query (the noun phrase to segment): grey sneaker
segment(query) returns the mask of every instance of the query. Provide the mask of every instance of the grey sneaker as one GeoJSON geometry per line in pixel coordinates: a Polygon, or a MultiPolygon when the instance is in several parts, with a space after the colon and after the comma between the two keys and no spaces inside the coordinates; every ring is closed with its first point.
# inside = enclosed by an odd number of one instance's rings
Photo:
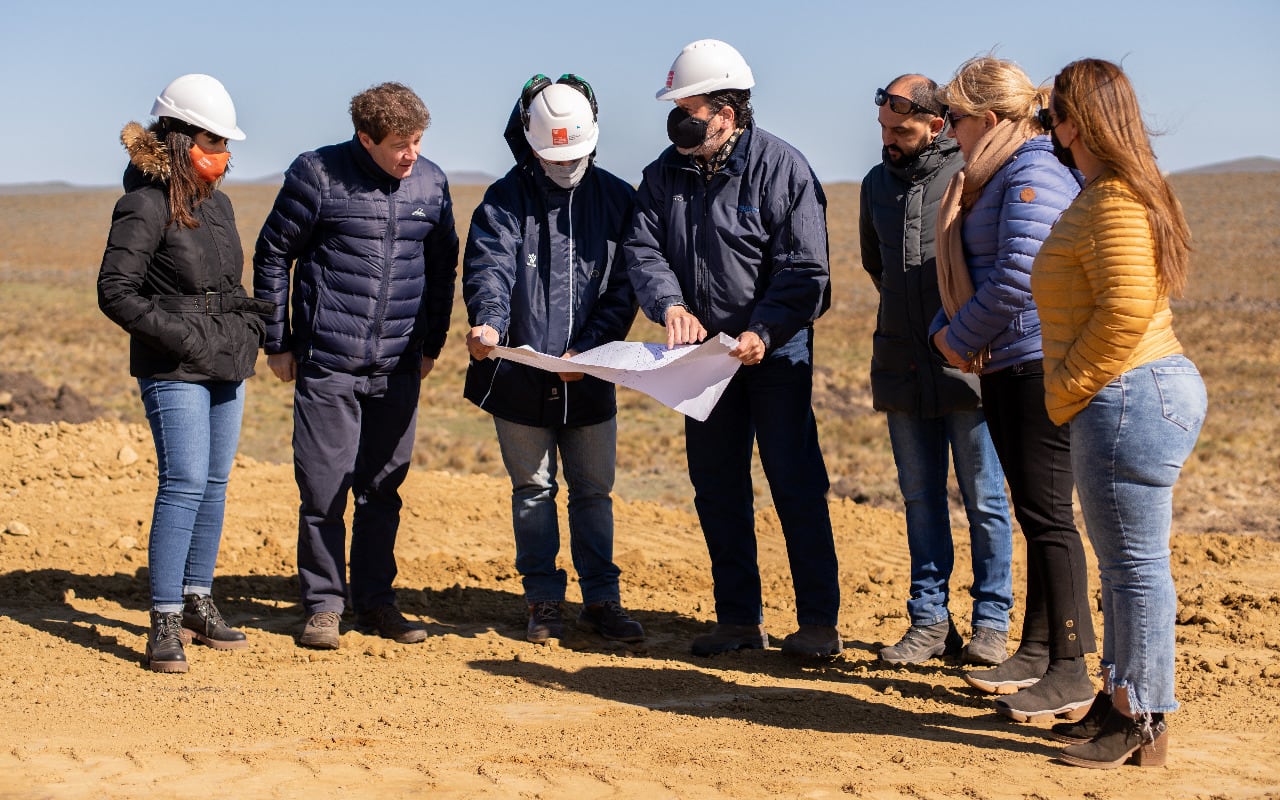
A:
{"type": "Polygon", "coordinates": [[[781,645],[782,652],[790,656],[809,659],[833,658],[843,652],[843,643],[838,631],[834,626],[800,625],[798,630],[785,637],[781,645]]]}
{"type": "Polygon", "coordinates": [[[299,640],[300,645],[320,649],[338,649],[340,641],[340,613],[331,611],[322,611],[311,615],[307,620],[299,640]]]}
{"type": "Polygon", "coordinates": [[[557,601],[537,601],[529,604],[529,618],[526,634],[527,640],[533,643],[542,644],[553,638],[558,639],[563,637],[564,631],[563,609],[561,603],[557,601]]]}
{"type": "Polygon", "coordinates": [[[973,633],[970,641],[963,649],[961,656],[962,663],[987,666],[996,666],[1008,659],[1007,646],[1007,632],[994,629],[989,627],[979,625],[974,627],[973,633]]]}
{"type": "Polygon", "coordinates": [[[935,657],[958,655],[961,651],[963,643],[951,620],[948,619],[932,625],[912,625],[897,644],[883,648],[879,655],[881,660],[891,664],[918,664],[935,657]]]}
{"type": "Polygon", "coordinates": [[[1087,673],[1083,657],[1051,660],[1045,675],[1033,685],[997,699],[995,705],[997,712],[1018,722],[1027,723],[1037,723],[1053,721],[1054,717],[1062,717],[1073,722],[1085,717],[1094,700],[1095,691],[1087,673]]]}

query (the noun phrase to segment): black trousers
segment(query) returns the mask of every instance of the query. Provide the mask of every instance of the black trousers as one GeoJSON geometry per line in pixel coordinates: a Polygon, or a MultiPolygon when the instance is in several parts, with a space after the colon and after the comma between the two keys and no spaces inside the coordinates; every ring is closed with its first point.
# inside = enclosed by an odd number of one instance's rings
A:
{"type": "Polygon", "coordinates": [[[1008,482],[1015,515],[1027,544],[1027,585],[1022,641],[1048,642],[1051,658],[1070,658],[1097,651],[1090,613],[1085,552],[1079,530],[1075,526],[1072,507],[1073,473],[1071,468],[1069,426],[1054,426],[1046,412],[1042,361],[1034,360],[981,376],[982,399],[990,434],[1008,482]]]}

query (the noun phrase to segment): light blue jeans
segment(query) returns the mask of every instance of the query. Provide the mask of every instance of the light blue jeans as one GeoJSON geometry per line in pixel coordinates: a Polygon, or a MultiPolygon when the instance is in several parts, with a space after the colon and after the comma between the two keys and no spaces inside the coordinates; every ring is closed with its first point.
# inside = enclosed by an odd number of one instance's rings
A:
{"type": "Polygon", "coordinates": [[[1194,447],[1206,413],[1207,395],[1194,363],[1176,354],[1125,372],[1102,389],[1071,422],[1071,456],[1087,532],[1099,561],[1104,624],[1103,647],[1103,676],[1109,691],[1126,686],[1132,711],[1136,716],[1175,711],[1174,682],[1176,597],[1169,562],[1173,488],[1184,463],[1194,447]]]}
{"type": "Polygon", "coordinates": [[[982,411],[974,409],[926,419],[908,413],[888,412],[887,421],[905,510],[911,565],[911,585],[907,608],[912,625],[931,625],[947,620],[954,552],[947,493],[949,448],[968,521],[972,556],[972,624],[1007,632],[1013,599],[1011,582],[1012,530],[1004,487],[1004,476],[982,411]]]}
{"type": "Polygon", "coordinates": [[[501,453],[512,483],[512,514],[516,548],[516,569],[521,574],[527,602],[564,601],[568,574],[555,566],[560,544],[556,496],[557,450],[562,461],[568,489],[568,516],[571,556],[579,581],[584,605],[619,599],[619,569],[613,562],[613,517],[611,493],[614,481],[616,456],[616,417],[594,425],[571,427],[533,427],[494,417],[501,453]]]}
{"type": "Polygon", "coordinates": [[[139,387],[157,451],[158,483],[149,540],[149,570],[153,608],[162,612],[181,611],[184,593],[209,594],[222,533],[227,482],[237,448],[244,402],[244,382],[188,382],[139,378],[139,387]]]}

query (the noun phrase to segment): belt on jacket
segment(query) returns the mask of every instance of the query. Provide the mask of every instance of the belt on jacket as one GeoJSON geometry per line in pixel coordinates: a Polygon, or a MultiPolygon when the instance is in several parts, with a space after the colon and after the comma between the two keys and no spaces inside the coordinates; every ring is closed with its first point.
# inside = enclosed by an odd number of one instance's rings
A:
{"type": "Polygon", "coordinates": [[[212,315],[242,311],[250,311],[257,314],[268,315],[274,313],[275,305],[265,300],[240,296],[232,292],[206,292],[202,294],[188,295],[159,295],[151,297],[157,306],[164,311],[180,313],[195,313],[212,315]]]}

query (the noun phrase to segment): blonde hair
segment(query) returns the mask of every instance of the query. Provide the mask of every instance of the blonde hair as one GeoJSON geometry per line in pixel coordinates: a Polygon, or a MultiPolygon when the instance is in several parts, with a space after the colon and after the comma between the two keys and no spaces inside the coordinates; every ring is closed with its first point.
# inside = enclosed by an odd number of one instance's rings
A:
{"type": "Polygon", "coordinates": [[[1132,84],[1118,65],[1101,59],[1081,59],[1066,66],[1055,78],[1053,86],[1053,111],[1058,121],[1072,120],[1086,149],[1124,182],[1146,208],[1154,242],[1158,278],[1162,287],[1175,296],[1181,293],[1186,284],[1191,246],[1191,233],[1180,204],[1158,166],[1132,84]]]}
{"type": "Polygon", "coordinates": [[[966,115],[979,115],[992,110],[998,119],[1019,123],[1034,119],[1039,109],[1048,105],[1049,91],[1036,86],[1015,62],[989,55],[970,58],[960,66],[951,80],[937,91],[937,100],[956,112],[966,115]]]}

